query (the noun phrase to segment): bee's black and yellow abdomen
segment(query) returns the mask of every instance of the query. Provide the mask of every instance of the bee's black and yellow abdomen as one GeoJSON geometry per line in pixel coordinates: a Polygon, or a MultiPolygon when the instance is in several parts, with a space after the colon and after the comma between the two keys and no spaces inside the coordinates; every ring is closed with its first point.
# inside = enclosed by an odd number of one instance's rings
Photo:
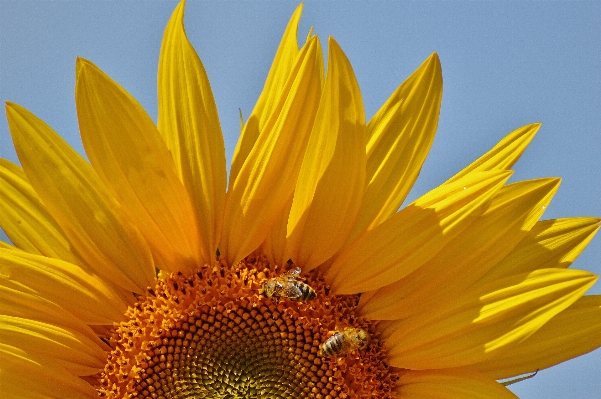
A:
{"type": "Polygon", "coordinates": [[[299,282],[297,282],[297,287],[301,292],[301,296],[300,296],[296,298],[290,298],[296,301],[303,301],[312,300],[316,298],[317,296],[315,290],[309,285],[305,283],[299,282]]]}
{"type": "Polygon", "coordinates": [[[325,356],[330,356],[338,354],[342,351],[343,346],[345,342],[345,338],[344,334],[340,332],[337,332],[327,340],[321,345],[321,354],[325,356]]]}

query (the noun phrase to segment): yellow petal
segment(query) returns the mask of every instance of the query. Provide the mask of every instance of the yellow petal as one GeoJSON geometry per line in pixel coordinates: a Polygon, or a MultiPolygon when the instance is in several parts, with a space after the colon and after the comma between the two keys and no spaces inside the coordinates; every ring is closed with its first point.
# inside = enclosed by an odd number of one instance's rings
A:
{"type": "Polygon", "coordinates": [[[448,180],[447,183],[454,181],[474,171],[503,170],[510,169],[522,154],[540,127],[541,123],[534,123],[522,127],[515,130],[506,136],[490,150],[485,154],[448,180]]]}
{"type": "Polygon", "coordinates": [[[230,264],[236,263],[258,247],[264,240],[293,193],[303,156],[319,104],[323,66],[321,50],[317,37],[313,37],[303,48],[280,96],[279,101],[256,142],[227,196],[221,249],[230,264]]]}
{"type": "Polygon", "coordinates": [[[90,165],[86,162],[53,131],[49,126],[25,109],[13,103],[7,103],[6,109],[9,126],[18,155],[28,180],[52,216],[57,222],[77,252],[98,275],[118,286],[126,288],[131,292],[143,292],[154,280],[154,267],[148,247],[139,232],[122,211],[121,205],[114,199],[114,194],[107,189],[90,165]]]}
{"type": "Polygon", "coordinates": [[[71,399],[93,399],[98,397],[97,391],[90,384],[79,377],[67,371],[51,357],[26,351],[0,342],[0,363],[2,367],[0,374],[2,385],[2,396],[8,398],[71,399]]]}
{"type": "Polygon", "coordinates": [[[399,398],[406,399],[457,399],[461,398],[478,399],[518,399],[513,393],[490,377],[471,371],[447,369],[441,370],[427,370],[421,371],[411,370],[403,371],[401,375],[398,390],[399,398]]]}
{"type": "Polygon", "coordinates": [[[486,358],[483,362],[470,366],[497,379],[507,378],[544,369],[584,354],[601,347],[601,295],[594,295],[581,297],[577,302],[553,318],[526,340],[513,347],[486,358]]]}
{"type": "Polygon", "coordinates": [[[412,272],[430,259],[453,238],[471,223],[482,213],[489,201],[511,175],[511,171],[495,171],[471,174],[453,183],[440,186],[420,198],[381,224],[369,231],[352,243],[339,254],[325,273],[326,279],[336,294],[349,294],[374,290],[397,281],[412,272]]]}
{"type": "Polygon", "coordinates": [[[482,285],[477,285],[467,290],[459,296],[452,298],[426,312],[402,320],[382,323],[390,364],[396,367],[415,369],[424,369],[457,367],[480,362],[497,350],[507,349],[529,337],[552,318],[578,300],[597,280],[597,276],[585,271],[565,269],[541,269],[534,272],[512,276],[482,285]]]}
{"type": "Polygon", "coordinates": [[[121,319],[126,309],[125,305],[111,287],[104,282],[102,278],[86,272],[79,267],[57,259],[53,259],[20,251],[0,249],[0,284],[5,286],[20,287],[25,287],[35,293],[55,302],[88,324],[110,324],[121,319]]]}
{"type": "Polygon", "coordinates": [[[541,179],[515,183],[504,187],[499,191],[485,212],[437,253],[434,257],[405,278],[378,290],[370,296],[362,296],[359,306],[363,317],[378,319],[403,319],[422,312],[426,312],[437,303],[441,303],[465,290],[507,256],[528,232],[532,225],[542,214],[558,187],[559,179],[541,179]]]}
{"type": "Polygon", "coordinates": [[[372,118],[367,126],[367,185],[363,205],[354,231],[356,235],[381,223],[397,211],[415,182],[432,144],[437,127],[442,95],[442,73],[438,55],[434,53],[406,80],[397,89],[372,118]]]}
{"type": "Polygon", "coordinates": [[[89,375],[97,373],[103,366],[106,361],[106,352],[100,348],[101,341],[97,339],[94,341],[79,331],[67,329],[51,324],[12,316],[0,315],[0,342],[32,352],[52,357],[69,371],[77,375],[89,375]]]}
{"type": "Polygon", "coordinates": [[[21,168],[7,160],[0,158],[0,225],[6,234],[17,247],[31,253],[41,254],[50,257],[62,259],[74,263],[81,263],[77,256],[70,251],[70,243],[56,222],[50,216],[26,178],[21,168]]]}
{"type": "Polygon", "coordinates": [[[279,215],[270,232],[261,246],[263,253],[272,265],[284,265],[289,258],[286,258],[286,238],[288,218],[292,204],[293,198],[290,198],[282,213],[279,215]]]}
{"type": "Polygon", "coordinates": [[[197,222],[200,232],[200,243],[205,245],[202,254],[208,254],[213,258],[218,244],[225,198],[226,178],[225,150],[217,110],[208,78],[200,59],[186,37],[183,23],[185,2],[181,2],[176,8],[166,28],[161,49],[158,72],[158,127],[174,159],[179,176],[190,194],[196,210],[197,222]]]}
{"type": "Polygon", "coordinates": [[[82,141],[91,163],[100,176],[114,192],[146,239],[157,260],[156,267],[169,270],[191,270],[210,259],[212,255],[202,251],[206,246],[199,234],[194,210],[187,192],[178,176],[171,156],[154,123],[133,97],[90,62],[79,58],[77,64],[76,103],[82,141]]]}
{"type": "Polygon", "coordinates": [[[262,92],[258,99],[254,108],[242,130],[234,153],[230,170],[229,190],[231,188],[256,141],[274,110],[279,107],[280,98],[290,74],[294,69],[299,53],[297,37],[298,33],[298,27],[304,3],[300,3],[297,7],[289,21],[280,43],[268,75],[262,92]]]}
{"type": "Polygon", "coordinates": [[[68,330],[78,331],[94,341],[99,345],[102,345],[97,336],[85,322],[75,316],[56,303],[48,299],[44,298],[33,292],[25,292],[15,288],[11,288],[4,285],[0,285],[0,314],[3,315],[29,319],[54,325],[62,328],[68,330]]]}
{"type": "Polygon", "coordinates": [[[483,277],[482,281],[489,281],[514,274],[522,273],[542,268],[568,267],[585,248],[599,230],[601,219],[588,217],[580,217],[578,218],[569,218],[541,221],[536,224],[528,234],[511,253],[483,277]]]}
{"type": "Polygon", "coordinates": [[[305,270],[312,270],[337,252],[349,235],[360,207],[365,186],[365,117],[360,90],[350,63],[334,39],[330,38],[329,43],[328,69],[319,108],[301,168],[288,221],[286,255],[305,270]]]}

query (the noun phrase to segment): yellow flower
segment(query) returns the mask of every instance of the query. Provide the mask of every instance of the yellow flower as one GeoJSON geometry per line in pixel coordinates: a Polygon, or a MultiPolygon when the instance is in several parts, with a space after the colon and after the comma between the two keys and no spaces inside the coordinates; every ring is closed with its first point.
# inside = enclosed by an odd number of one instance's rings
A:
{"type": "Polygon", "coordinates": [[[404,398],[514,398],[500,380],[535,372],[601,347],[601,295],[583,296],[598,278],[589,272],[568,268],[598,230],[600,219],[587,217],[538,221],[558,187],[559,179],[549,178],[507,184],[513,166],[540,126],[534,123],[515,130],[484,155],[438,187],[398,211],[417,177],[435,135],[442,94],[442,74],[437,54],[430,56],[392,95],[370,121],[366,123],[361,94],[350,63],[336,42],[329,38],[326,76],[319,37],[310,34],[299,50],[297,32],[302,6],[298,6],[285,32],[262,93],[242,129],[227,180],[223,138],[208,78],[183,29],[184,2],[179,4],[166,28],[158,67],[159,105],[158,128],[134,98],[88,60],[77,59],[76,103],[81,136],[89,162],[76,153],[50,127],[21,106],[7,102],[7,119],[22,167],[0,159],[0,225],[13,243],[0,243],[0,385],[3,397],[36,398],[150,398],[404,398]]]}

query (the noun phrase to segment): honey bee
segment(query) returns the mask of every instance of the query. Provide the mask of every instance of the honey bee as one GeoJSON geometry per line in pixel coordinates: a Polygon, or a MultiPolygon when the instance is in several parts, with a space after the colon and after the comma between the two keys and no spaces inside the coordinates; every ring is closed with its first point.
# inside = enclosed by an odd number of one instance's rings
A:
{"type": "Polygon", "coordinates": [[[355,350],[363,349],[368,345],[370,338],[367,332],[360,328],[346,327],[341,331],[337,331],[320,346],[320,354],[324,356],[345,355],[355,350]]]}
{"type": "Polygon", "coordinates": [[[269,298],[287,298],[294,301],[304,301],[311,300],[316,298],[316,293],[312,287],[305,283],[296,279],[301,273],[301,268],[297,267],[284,273],[277,277],[269,279],[268,281],[263,284],[262,292],[269,298]]]}

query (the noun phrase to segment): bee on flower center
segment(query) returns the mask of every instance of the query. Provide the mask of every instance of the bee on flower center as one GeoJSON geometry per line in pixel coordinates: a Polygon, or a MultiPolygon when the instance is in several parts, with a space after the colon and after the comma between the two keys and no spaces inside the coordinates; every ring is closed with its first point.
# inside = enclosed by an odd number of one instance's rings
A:
{"type": "Polygon", "coordinates": [[[346,327],[341,331],[335,331],[334,334],[323,343],[320,348],[320,354],[323,356],[345,355],[355,350],[359,350],[364,348],[368,345],[370,338],[368,333],[364,330],[360,328],[346,327]]]}
{"type": "Polygon", "coordinates": [[[310,285],[298,280],[301,270],[299,267],[295,267],[295,268],[282,274],[278,277],[272,278],[263,284],[262,291],[265,296],[269,298],[287,298],[294,301],[303,301],[312,300],[317,297],[315,290],[310,285]]]}

